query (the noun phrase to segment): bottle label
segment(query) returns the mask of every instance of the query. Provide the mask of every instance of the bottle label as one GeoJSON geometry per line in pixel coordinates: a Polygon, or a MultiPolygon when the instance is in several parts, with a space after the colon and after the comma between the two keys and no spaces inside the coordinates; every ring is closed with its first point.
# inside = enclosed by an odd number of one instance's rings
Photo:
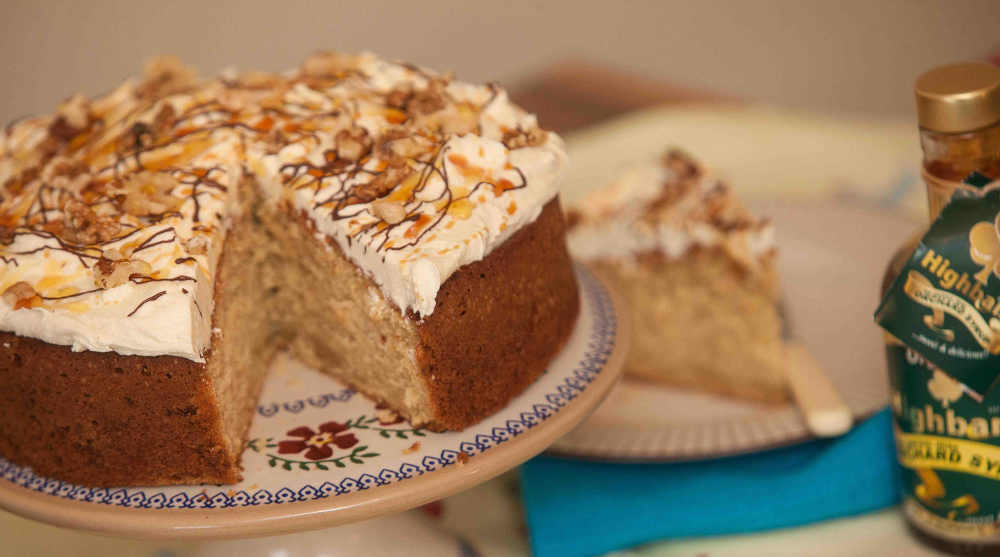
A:
{"type": "Polygon", "coordinates": [[[900,466],[903,491],[903,511],[921,528],[940,537],[969,542],[1000,538],[1000,405],[983,403],[973,396],[962,384],[938,369],[917,352],[894,339],[886,344],[898,461],[900,466]]]}
{"type": "Polygon", "coordinates": [[[938,368],[971,390],[970,395],[981,401],[989,394],[996,383],[1000,369],[1000,181],[982,187],[977,181],[982,177],[975,175],[967,179],[967,184],[976,186],[976,195],[959,189],[928,230],[890,287],[876,313],[876,321],[891,334],[921,354],[938,368]]]}

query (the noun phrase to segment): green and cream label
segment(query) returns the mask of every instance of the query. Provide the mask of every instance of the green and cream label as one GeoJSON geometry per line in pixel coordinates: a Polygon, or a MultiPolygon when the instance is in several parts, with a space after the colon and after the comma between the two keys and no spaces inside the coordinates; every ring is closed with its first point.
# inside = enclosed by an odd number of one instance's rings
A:
{"type": "Polygon", "coordinates": [[[996,381],[1000,364],[1000,188],[991,185],[982,190],[982,197],[954,198],[942,211],[920,242],[889,289],[876,313],[876,321],[892,335],[924,356],[938,368],[945,370],[970,390],[970,395],[981,399],[989,394],[996,381]]]}
{"type": "Polygon", "coordinates": [[[935,367],[915,351],[896,341],[886,345],[889,368],[897,450],[904,493],[904,512],[928,530],[941,536],[968,541],[1000,536],[1000,406],[981,402],[969,388],[935,367]]]}

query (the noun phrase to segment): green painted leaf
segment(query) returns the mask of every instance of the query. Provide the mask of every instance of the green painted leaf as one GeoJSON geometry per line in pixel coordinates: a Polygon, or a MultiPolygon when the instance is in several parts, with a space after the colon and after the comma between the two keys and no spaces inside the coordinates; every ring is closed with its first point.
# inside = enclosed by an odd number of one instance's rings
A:
{"type": "Polygon", "coordinates": [[[412,433],[417,436],[423,437],[426,436],[426,433],[419,429],[415,429],[417,430],[413,430],[412,433]]]}
{"type": "Polygon", "coordinates": [[[333,462],[337,468],[344,468],[347,466],[339,460],[334,460],[333,462]]]}
{"type": "Polygon", "coordinates": [[[384,438],[389,438],[392,436],[391,435],[388,431],[384,430],[380,430],[382,431],[379,431],[380,435],[384,438]]]}
{"type": "Polygon", "coordinates": [[[377,453],[367,453],[360,455],[365,458],[371,458],[379,456],[379,454],[377,453]]]}
{"type": "Polygon", "coordinates": [[[268,463],[270,467],[275,467],[277,462],[275,458],[272,457],[271,459],[270,457],[268,463]]]}
{"type": "Polygon", "coordinates": [[[300,462],[299,464],[299,468],[302,470],[309,470],[309,467],[307,463],[305,462],[300,462]]]}
{"type": "Polygon", "coordinates": [[[363,462],[364,461],[360,459],[353,456],[350,458],[351,462],[352,462],[356,464],[362,464],[363,462]]]}
{"type": "Polygon", "coordinates": [[[323,470],[326,471],[330,468],[321,462],[316,462],[315,465],[319,470],[323,470]]]}
{"type": "Polygon", "coordinates": [[[289,471],[292,469],[291,462],[287,461],[284,461],[282,465],[283,469],[289,471]]]}
{"type": "Polygon", "coordinates": [[[396,437],[401,439],[405,439],[407,438],[406,434],[402,431],[397,430],[396,433],[396,437]]]}

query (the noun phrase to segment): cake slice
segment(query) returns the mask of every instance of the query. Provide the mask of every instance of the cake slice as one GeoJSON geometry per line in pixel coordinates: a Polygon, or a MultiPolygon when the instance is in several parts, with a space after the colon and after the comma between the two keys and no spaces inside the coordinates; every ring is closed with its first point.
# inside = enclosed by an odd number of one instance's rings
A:
{"type": "Polygon", "coordinates": [[[290,74],[232,73],[205,80],[174,60],[156,60],[143,80],[131,80],[102,98],[71,97],[53,114],[11,123],[0,137],[0,456],[45,475],[88,485],[147,485],[239,481],[241,453],[269,362],[281,349],[327,372],[417,425],[439,430],[465,428],[502,408],[541,374],[568,337],[578,313],[577,287],[565,243],[564,221],[557,194],[566,159],[562,141],[509,101],[501,87],[460,82],[423,68],[362,55],[316,54],[290,74]]]}
{"type": "Polygon", "coordinates": [[[779,298],[772,224],[753,216],[726,185],[706,175],[691,158],[673,149],[658,159],[630,167],[614,182],[591,193],[569,212],[571,255],[606,275],[629,303],[633,316],[632,343],[625,371],[634,377],[727,395],[770,402],[787,401],[789,394],[784,374],[782,326],[777,303],[779,298]]]}

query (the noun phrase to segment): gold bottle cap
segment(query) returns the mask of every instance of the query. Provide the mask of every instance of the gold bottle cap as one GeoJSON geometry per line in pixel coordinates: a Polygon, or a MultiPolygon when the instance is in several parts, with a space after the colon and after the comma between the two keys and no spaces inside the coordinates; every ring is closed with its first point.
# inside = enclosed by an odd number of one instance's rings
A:
{"type": "Polygon", "coordinates": [[[966,62],[937,67],[923,74],[917,80],[915,86],[919,123],[920,127],[940,132],[953,133],[970,131],[985,127],[1000,121],[1000,67],[984,62],[966,62]]]}

